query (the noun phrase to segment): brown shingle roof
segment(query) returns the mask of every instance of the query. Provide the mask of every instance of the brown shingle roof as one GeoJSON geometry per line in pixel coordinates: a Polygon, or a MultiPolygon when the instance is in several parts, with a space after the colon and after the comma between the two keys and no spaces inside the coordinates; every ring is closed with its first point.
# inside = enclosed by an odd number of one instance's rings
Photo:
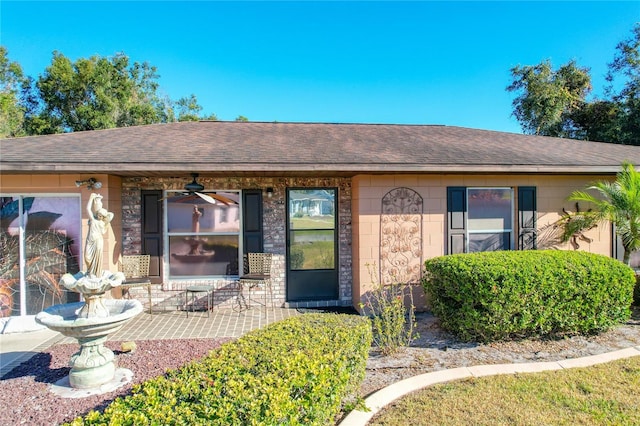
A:
{"type": "Polygon", "coordinates": [[[432,172],[616,172],[624,159],[640,166],[640,147],[590,142],[445,126],[411,125],[232,122],[203,121],[162,124],[0,140],[0,172],[85,172],[127,175],[194,171],[203,173],[260,174],[334,174],[432,172]]]}

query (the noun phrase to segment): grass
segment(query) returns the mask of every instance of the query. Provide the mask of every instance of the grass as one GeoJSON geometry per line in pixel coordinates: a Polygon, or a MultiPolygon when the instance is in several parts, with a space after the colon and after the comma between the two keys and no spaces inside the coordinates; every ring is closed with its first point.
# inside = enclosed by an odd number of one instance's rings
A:
{"type": "Polygon", "coordinates": [[[316,241],[306,244],[299,244],[295,246],[304,252],[304,262],[301,269],[329,269],[334,268],[335,264],[334,257],[334,241],[316,241]]]}
{"type": "Polygon", "coordinates": [[[331,215],[325,216],[312,216],[295,217],[289,218],[292,224],[291,228],[296,230],[305,229],[333,229],[335,222],[335,217],[331,215]]]}
{"type": "Polygon", "coordinates": [[[640,419],[640,356],[584,368],[552,371],[540,373],[508,375],[476,378],[432,386],[404,397],[388,407],[371,420],[370,425],[529,425],[639,425],[640,419]]]}

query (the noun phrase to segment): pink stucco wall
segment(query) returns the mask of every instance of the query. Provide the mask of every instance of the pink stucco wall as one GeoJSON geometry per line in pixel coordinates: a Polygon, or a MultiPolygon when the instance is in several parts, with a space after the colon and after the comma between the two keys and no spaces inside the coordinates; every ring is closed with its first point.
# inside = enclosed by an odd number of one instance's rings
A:
{"type": "MultiPolygon", "coordinates": [[[[445,254],[447,203],[447,187],[454,186],[479,187],[502,187],[535,186],[537,190],[537,207],[538,249],[551,248],[573,250],[570,244],[560,244],[554,240],[558,230],[553,225],[561,216],[563,207],[569,211],[575,211],[575,203],[566,200],[572,191],[585,188],[589,184],[597,180],[612,179],[611,176],[584,175],[578,176],[534,175],[437,175],[362,175],[354,178],[352,190],[353,196],[353,285],[354,305],[357,306],[360,298],[374,287],[378,277],[371,277],[371,265],[380,263],[380,233],[381,201],[384,195],[395,188],[406,187],[418,192],[423,198],[422,231],[422,259],[427,259],[445,254]]],[[[592,242],[579,241],[581,250],[607,255],[611,255],[612,247],[610,225],[604,224],[586,233],[592,242]]],[[[417,289],[418,308],[424,308],[424,301],[420,298],[422,289],[417,289]]],[[[590,207],[580,205],[582,210],[590,207]]],[[[517,190],[513,196],[517,198],[517,190]]]]}
{"type": "MultiPolygon", "coordinates": [[[[84,238],[88,235],[86,205],[92,192],[98,193],[103,196],[103,203],[107,210],[114,213],[110,228],[104,238],[103,264],[105,268],[113,271],[117,270],[121,246],[122,229],[121,212],[121,179],[116,176],[95,174],[88,175],[72,174],[0,174],[0,194],[32,195],[45,194],[63,195],[68,194],[80,194],[81,200],[82,233],[83,239],[80,246],[84,246],[84,238]],[[76,187],[75,180],[85,180],[92,177],[103,183],[100,189],[89,190],[86,186],[76,187]]],[[[85,269],[83,264],[80,269],[85,269]]]]}
{"type": "MultiPolygon", "coordinates": [[[[285,276],[284,257],[286,240],[284,194],[287,187],[335,186],[339,188],[340,221],[340,285],[339,304],[358,306],[362,296],[372,288],[371,266],[380,261],[380,222],[382,197],[394,188],[407,187],[419,193],[424,200],[421,227],[421,258],[426,259],[445,254],[446,222],[446,187],[453,186],[501,187],[535,186],[537,190],[538,247],[574,250],[569,244],[556,244],[552,239],[553,223],[561,217],[562,210],[575,211],[575,203],[565,200],[572,191],[583,188],[594,181],[615,178],[611,176],[585,175],[451,175],[437,174],[409,175],[362,175],[352,178],[203,178],[207,186],[222,189],[262,188],[274,187],[274,198],[264,200],[264,224],[265,250],[275,254],[276,299],[280,305],[285,299],[285,276]]],[[[49,174],[0,174],[0,192],[4,194],[81,194],[83,235],[87,235],[85,207],[91,191],[84,187],[77,188],[74,181],[94,177],[103,183],[103,187],[96,191],[104,196],[104,203],[115,215],[109,234],[105,238],[105,264],[115,271],[120,254],[135,254],[140,249],[140,189],[181,189],[185,179],[123,178],[106,175],[49,174]]],[[[586,233],[592,242],[579,241],[581,250],[607,255],[611,254],[611,229],[606,223],[586,233]]],[[[187,283],[166,283],[165,288],[177,290],[187,283]]],[[[164,297],[157,287],[156,302],[164,297]]],[[[418,290],[416,299],[425,306],[418,290]]]]}

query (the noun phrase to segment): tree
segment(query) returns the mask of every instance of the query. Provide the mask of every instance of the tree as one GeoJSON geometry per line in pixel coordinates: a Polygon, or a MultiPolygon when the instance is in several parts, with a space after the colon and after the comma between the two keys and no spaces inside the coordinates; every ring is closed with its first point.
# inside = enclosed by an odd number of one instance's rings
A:
{"type": "Polygon", "coordinates": [[[563,241],[568,241],[571,236],[596,224],[605,221],[609,221],[615,225],[616,233],[621,239],[624,250],[623,262],[629,264],[631,254],[640,249],[640,171],[636,171],[631,163],[626,162],[622,164],[622,170],[618,172],[615,182],[600,181],[589,186],[586,190],[595,190],[603,198],[599,198],[583,190],[573,191],[568,200],[589,202],[595,207],[591,210],[577,213],[564,222],[563,241]]]}
{"type": "Polygon", "coordinates": [[[619,43],[616,47],[616,52],[613,62],[608,64],[609,69],[606,78],[609,83],[607,90],[613,101],[618,104],[621,114],[616,118],[619,125],[619,143],[636,145],[640,145],[640,23],[636,23],[632,31],[632,37],[619,43]],[[621,89],[616,92],[614,82],[621,81],[621,89]]]}
{"type": "Polygon", "coordinates": [[[613,62],[608,64],[606,95],[604,99],[585,100],[591,89],[589,72],[588,68],[579,68],[574,60],[554,71],[549,61],[545,61],[533,66],[517,66],[511,69],[513,83],[507,87],[507,91],[519,93],[513,102],[513,114],[519,121],[524,133],[626,144],[640,145],[640,22],[633,27],[632,37],[619,43],[616,47],[613,62]]]}
{"type": "Polygon", "coordinates": [[[131,62],[123,52],[110,57],[93,56],[89,58],[81,58],[73,62],[61,53],[54,50],[51,63],[37,79],[24,75],[19,64],[8,60],[6,49],[0,45],[0,138],[100,129],[177,121],[218,120],[215,114],[201,115],[202,108],[193,94],[174,102],[166,96],[158,96],[159,87],[157,69],[148,63],[131,62]]]}
{"type": "Polygon", "coordinates": [[[234,119],[236,120],[234,121],[239,122],[249,122],[249,119],[246,117],[242,115],[240,115],[234,119]]]}
{"type": "Polygon", "coordinates": [[[10,62],[7,56],[9,51],[4,47],[0,45],[0,138],[13,137],[20,136],[24,133],[23,126],[25,111],[20,101],[20,95],[22,88],[26,81],[21,66],[16,62],[10,62]]]}
{"type": "Polygon", "coordinates": [[[585,140],[611,142],[619,142],[621,134],[621,128],[622,124],[625,119],[625,113],[619,103],[607,100],[598,100],[591,102],[586,102],[583,106],[572,113],[571,118],[576,127],[582,130],[576,133],[576,138],[585,140]]]}
{"type": "Polygon", "coordinates": [[[507,87],[507,91],[520,93],[513,102],[514,114],[521,124],[524,133],[549,136],[571,137],[575,131],[570,115],[584,103],[586,96],[591,91],[591,82],[588,69],[578,67],[574,60],[554,71],[550,61],[546,60],[534,66],[516,66],[510,70],[514,80],[511,85],[507,87]]]}
{"type": "Polygon", "coordinates": [[[214,113],[210,113],[212,114],[206,115],[201,117],[201,120],[212,121],[218,121],[218,118],[216,114],[214,113]]]}
{"type": "Polygon", "coordinates": [[[184,97],[175,102],[175,110],[178,112],[177,117],[177,121],[199,121],[200,117],[199,113],[204,109],[199,104],[195,95],[191,93],[190,97],[184,97]]]}
{"type": "Polygon", "coordinates": [[[82,58],[73,63],[61,53],[54,52],[51,64],[37,81],[36,85],[43,108],[37,116],[47,122],[50,130],[61,131],[73,131],[101,129],[155,123],[162,121],[162,106],[156,94],[158,77],[155,68],[146,63],[142,64],[136,63],[130,66],[128,57],[120,53],[111,58],[95,56],[88,59],[82,58]]]}

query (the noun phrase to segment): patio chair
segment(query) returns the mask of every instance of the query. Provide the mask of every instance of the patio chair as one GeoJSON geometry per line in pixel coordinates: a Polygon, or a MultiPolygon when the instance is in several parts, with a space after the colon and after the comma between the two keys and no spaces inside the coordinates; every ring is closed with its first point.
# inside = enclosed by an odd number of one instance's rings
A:
{"type": "Polygon", "coordinates": [[[267,291],[268,291],[272,309],[274,308],[273,303],[273,295],[271,279],[271,268],[272,254],[268,253],[247,253],[245,256],[245,273],[241,275],[239,279],[240,289],[240,299],[245,302],[245,306],[247,309],[252,305],[252,301],[265,307],[264,315],[267,316],[267,291]],[[251,295],[262,288],[263,300],[261,303],[251,295]],[[244,299],[244,293],[245,289],[248,291],[249,306],[244,299]]]}
{"type": "Polygon", "coordinates": [[[136,287],[146,287],[148,296],[149,312],[151,315],[152,311],[151,282],[149,278],[149,273],[150,255],[123,255],[120,267],[121,272],[123,272],[125,276],[125,281],[120,287],[122,291],[122,297],[125,298],[131,299],[130,289],[136,287]]]}

